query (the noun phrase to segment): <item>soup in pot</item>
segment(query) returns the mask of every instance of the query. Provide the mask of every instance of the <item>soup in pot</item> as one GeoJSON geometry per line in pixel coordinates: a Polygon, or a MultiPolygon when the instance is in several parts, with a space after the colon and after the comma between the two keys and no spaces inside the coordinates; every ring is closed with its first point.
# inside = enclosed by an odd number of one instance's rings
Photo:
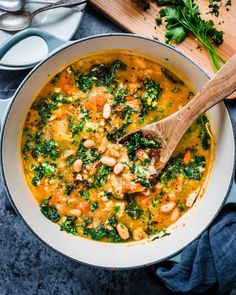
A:
{"type": "Polygon", "coordinates": [[[214,142],[210,129],[210,124],[206,115],[200,116],[182,138],[169,162],[156,179],[152,177],[153,152],[160,147],[158,142],[142,138],[141,133],[136,133],[123,145],[117,144],[117,140],[128,132],[171,115],[187,103],[193,96],[192,91],[174,74],[154,61],[134,54],[113,51],[80,59],[57,74],[42,88],[28,112],[24,125],[21,150],[24,171],[27,182],[38,203],[42,214],[51,221],[57,224],[61,231],[99,241],[116,242],[138,240],[168,234],[168,227],[175,222],[192,207],[196,199],[201,193],[209,174],[214,155],[214,142]]]}

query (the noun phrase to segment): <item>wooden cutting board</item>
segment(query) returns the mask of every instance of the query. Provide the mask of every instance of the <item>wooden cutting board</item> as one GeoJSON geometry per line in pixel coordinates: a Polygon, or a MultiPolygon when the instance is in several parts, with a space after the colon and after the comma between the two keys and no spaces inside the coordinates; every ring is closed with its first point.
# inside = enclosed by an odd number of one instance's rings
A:
{"type": "MultiPolygon", "coordinates": [[[[160,8],[155,3],[151,3],[151,8],[145,12],[143,11],[134,4],[132,0],[88,0],[90,4],[126,31],[129,32],[156,38],[164,42],[165,38],[165,24],[159,27],[155,25],[155,18],[160,8]]],[[[226,7],[230,10],[228,12],[225,6],[221,6],[219,17],[215,17],[210,14],[206,14],[209,10],[208,5],[210,0],[198,0],[201,12],[205,19],[212,19],[218,29],[225,31],[224,42],[219,48],[219,50],[226,59],[230,58],[236,51],[236,0],[232,0],[232,5],[226,7]]],[[[210,74],[214,72],[209,58],[204,48],[197,49],[199,44],[193,36],[188,36],[185,41],[178,45],[174,44],[175,47],[189,56],[206,71],[210,74]]]]}

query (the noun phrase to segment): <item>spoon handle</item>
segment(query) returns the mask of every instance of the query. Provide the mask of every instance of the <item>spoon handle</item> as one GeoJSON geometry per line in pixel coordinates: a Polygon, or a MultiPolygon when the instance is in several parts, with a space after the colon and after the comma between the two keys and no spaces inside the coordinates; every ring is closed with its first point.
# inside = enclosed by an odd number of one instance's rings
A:
{"type": "Polygon", "coordinates": [[[48,5],[40,8],[32,12],[32,17],[33,17],[37,14],[42,12],[48,10],[61,7],[69,7],[86,3],[88,1],[84,0],[60,0],[55,3],[51,4],[48,5]]]}
{"type": "Polygon", "coordinates": [[[216,104],[225,98],[236,90],[236,55],[234,55],[221,69],[202,89],[200,92],[198,92],[192,100],[180,110],[169,117],[163,120],[164,125],[168,125],[168,143],[169,149],[173,151],[180,140],[186,131],[195,121],[199,116],[216,104]]]}

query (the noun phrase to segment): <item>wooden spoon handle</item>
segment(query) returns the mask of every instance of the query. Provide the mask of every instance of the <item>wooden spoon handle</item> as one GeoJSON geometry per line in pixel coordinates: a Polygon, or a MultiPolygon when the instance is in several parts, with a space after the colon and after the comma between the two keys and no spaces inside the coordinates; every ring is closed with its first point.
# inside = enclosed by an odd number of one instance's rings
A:
{"type": "Polygon", "coordinates": [[[169,117],[159,122],[161,122],[159,126],[163,125],[160,129],[166,130],[168,141],[167,139],[167,143],[169,150],[169,154],[171,154],[186,131],[195,121],[198,117],[209,109],[216,104],[225,98],[236,90],[236,53],[221,69],[202,89],[202,90],[195,95],[193,99],[180,110],[169,117]]]}
{"type": "Polygon", "coordinates": [[[170,140],[168,144],[171,150],[173,150],[185,132],[194,122],[199,116],[216,104],[225,98],[236,90],[236,55],[234,55],[221,69],[196,95],[191,101],[180,110],[168,118],[165,119],[169,120],[170,130],[176,130],[170,135],[170,140]]]}
{"type": "Polygon", "coordinates": [[[185,113],[189,120],[190,125],[203,113],[222,100],[232,93],[236,90],[236,55],[234,55],[221,69],[202,89],[181,111],[180,113],[185,113]]]}

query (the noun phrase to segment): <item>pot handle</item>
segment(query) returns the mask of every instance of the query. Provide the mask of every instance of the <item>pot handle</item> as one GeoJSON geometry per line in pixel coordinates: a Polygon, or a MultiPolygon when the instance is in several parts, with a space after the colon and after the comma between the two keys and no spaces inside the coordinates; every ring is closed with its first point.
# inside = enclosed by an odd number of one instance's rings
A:
{"type": "Polygon", "coordinates": [[[37,29],[38,28],[28,28],[14,35],[0,46],[0,65],[2,66],[11,67],[15,67],[15,66],[19,67],[20,66],[13,63],[10,63],[2,61],[2,59],[7,52],[15,45],[20,41],[32,36],[37,36],[41,38],[46,42],[48,49],[48,54],[55,50],[57,48],[69,42],[70,41],[65,41],[59,38],[58,38],[51,34],[45,31],[37,29]]]}
{"type": "Polygon", "coordinates": [[[5,117],[10,106],[12,101],[13,101],[13,97],[9,97],[11,98],[4,99],[0,99],[0,134],[2,131],[2,127],[4,123],[5,117]]]}
{"type": "Polygon", "coordinates": [[[227,197],[225,201],[224,205],[231,204],[236,204],[236,183],[234,179],[232,182],[232,185],[230,189],[227,197]]]}

